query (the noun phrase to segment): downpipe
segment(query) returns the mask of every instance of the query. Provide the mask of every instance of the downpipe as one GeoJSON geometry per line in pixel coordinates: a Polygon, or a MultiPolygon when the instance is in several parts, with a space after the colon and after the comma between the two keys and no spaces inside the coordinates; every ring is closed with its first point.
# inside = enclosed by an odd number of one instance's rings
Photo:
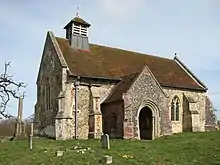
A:
{"type": "Polygon", "coordinates": [[[75,108],[74,106],[75,114],[75,139],[78,139],[78,92],[79,80],[78,82],[79,77],[75,80],[74,84],[75,92],[75,108]]]}

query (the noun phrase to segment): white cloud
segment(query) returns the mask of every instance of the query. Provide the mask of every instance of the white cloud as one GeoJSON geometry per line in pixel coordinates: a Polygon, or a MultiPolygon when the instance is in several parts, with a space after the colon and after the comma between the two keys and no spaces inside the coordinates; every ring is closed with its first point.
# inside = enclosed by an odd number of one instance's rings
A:
{"type": "Polygon", "coordinates": [[[146,0],[97,0],[97,2],[100,8],[101,8],[108,14],[113,17],[127,20],[128,19],[132,19],[136,16],[137,16],[138,11],[145,6],[146,2],[146,0]]]}

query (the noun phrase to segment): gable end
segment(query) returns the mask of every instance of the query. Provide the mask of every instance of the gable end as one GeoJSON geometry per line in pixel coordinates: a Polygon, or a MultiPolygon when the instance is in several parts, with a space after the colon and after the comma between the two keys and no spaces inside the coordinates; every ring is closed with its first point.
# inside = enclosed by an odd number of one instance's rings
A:
{"type": "Polygon", "coordinates": [[[56,40],[55,37],[51,31],[48,31],[46,37],[44,46],[43,53],[41,57],[41,58],[38,74],[36,84],[38,84],[40,76],[40,74],[43,62],[45,51],[48,43],[51,42],[52,45],[57,53],[58,57],[62,67],[67,68],[68,68],[65,60],[62,53],[56,40]]]}
{"type": "Polygon", "coordinates": [[[196,74],[192,74],[194,73],[185,65],[184,64],[181,60],[180,62],[180,59],[176,56],[175,55],[174,60],[187,74],[201,87],[206,91],[208,90],[207,86],[198,79],[195,75],[196,74]]]}

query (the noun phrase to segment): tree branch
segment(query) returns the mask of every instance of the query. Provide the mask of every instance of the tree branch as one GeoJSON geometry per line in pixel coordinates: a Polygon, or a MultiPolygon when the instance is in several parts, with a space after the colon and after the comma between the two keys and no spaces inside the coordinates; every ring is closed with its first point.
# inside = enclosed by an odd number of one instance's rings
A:
{"type": "MultiPolygon", "coordinates": [[[[12,117],[11,115],[6,112],[7,106],[9,102],[12,98],[18,99],[20,97],[19,92],[19,91],[21,88],[25,88],[27,86],[22,82],[16,82],[11,78],[14,76],[8,75],[8,69],[10,66],[11,62],[7,62],[9,63],[5,63],[4,70],[3,74],[0,75],[0,120],[3,116],[3,118],[8,118],[12,117]]],[[[24,97],[24,94],[20,96],[24,97]]]]}

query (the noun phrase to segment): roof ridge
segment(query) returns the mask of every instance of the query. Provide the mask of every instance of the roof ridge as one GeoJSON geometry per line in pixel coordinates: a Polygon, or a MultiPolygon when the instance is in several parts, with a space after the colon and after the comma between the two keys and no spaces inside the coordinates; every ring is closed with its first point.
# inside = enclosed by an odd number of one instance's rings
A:
{"type": "Polygon", "coordinates": [[[141,53],[112,47],[104,45],[94,44],[90,43],[90,49],[91,53],[83,52],[77,52],[70,48],[70,44],[66,38],[56,37],[57,41],[61,50],[63,53],[71,72],[77,75],[83,75],[89,77],[96,77],[117,78],[121,78],[127,76],[132,77],[136,75],[130,76],[130,75],[139,73],[146,64],[152,72],[152,73],[158,81],[161,86],[166,87],[170,87],[182,89],[200,90],[204,91],[204,88],[193,81],[189,74],[183,70],[177,62],[172,59],[151,55],[141,53]]]}
{"type": "Polygon", "coordinates": [[[151,56],[155,58],[160,58],[168,60],[171,60],[172,62],[173,59],[165,57],[162,57],[155,54],[156,55],[152,54],[148,54],[143,52],[139,52],[134,50],[130,50],[122,48],[110,46],[99,44],[90,43],[90,45],[98,46],[105,47],[111,49],[115,49],[128,52],[133,53],[135,53],[137,55],[144,55],[151,56]]]}
{"type": "MultiPolygon", "coordinates": [[[[165,57],[162,57],[155,54],[156,55],[152,54],[148,54],[143,52],[139,52],[134,50],[130,50],[123,48],[116,47],[104,45],[101,44],[89,43],[90,45],[97,46],[105,47],[106,48],[119,50],[128,52],[133,53],[135,53],[137,55],[144,55],[151,56],[155,58],[159,58],[173,61],[173,59],[165,57]]],[[[65,38],[59,37],[55,37],[58,38],[68,40],[65,38]]]]}

